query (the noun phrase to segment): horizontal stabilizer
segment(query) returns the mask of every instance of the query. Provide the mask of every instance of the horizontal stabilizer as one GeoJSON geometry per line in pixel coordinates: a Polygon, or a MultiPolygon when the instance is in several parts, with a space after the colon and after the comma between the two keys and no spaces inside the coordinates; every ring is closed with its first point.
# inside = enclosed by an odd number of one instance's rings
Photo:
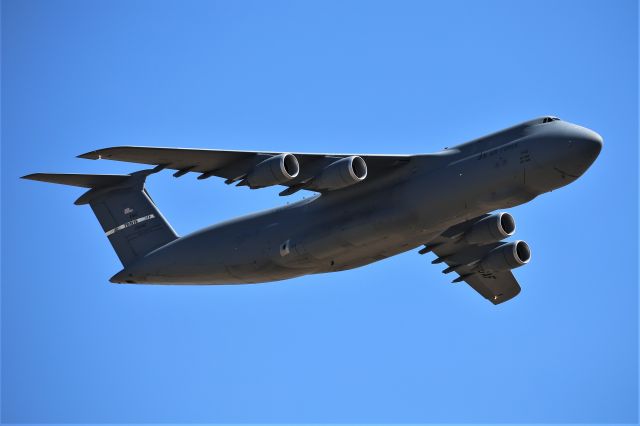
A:
{"type": "Polygon", "coordinates": [[[118,185],[131,176],[129,175],[103,174],[80,174],[58,173],[35,173],[21,177],[24,179],[52,183],[74,186],[88,188],[99,188],[118,185]]]}
{"type": "Polygon", "coordinates": [[[130,265],[154,250],[176,240],[178,236],[154,204],[144,187],[147,176],[163,169],[163,164],[154,168],[137,171],[127,175],[37,173],[23,176],[24,179],[88,188],[89,190],[76,200],[76,205],[89,204],[116,253],[124,266],[130,265]]]}

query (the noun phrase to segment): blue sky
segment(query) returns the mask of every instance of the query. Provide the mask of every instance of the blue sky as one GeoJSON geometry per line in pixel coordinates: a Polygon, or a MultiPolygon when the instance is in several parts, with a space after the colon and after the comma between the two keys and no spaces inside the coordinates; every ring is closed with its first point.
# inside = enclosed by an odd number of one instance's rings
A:
{"type": "MultiPolygon", "coordinates": [[[[638,184],[638,5],[634,1],[475,2],[255,1],[202,2],[120,1],[97,2],[31,0],[2,2],[2,421],[7,422],[416,422],[636,422],[638,418],[638,184]],[[320,152],[414,153],[435,151],[546,113],[598,130],[605,140],[603,152],[592,168],[576,183],[511,210],[518,223],[517,236],[530,242],[533,262],[515,272],[524,289],[516,299],[495,308],[465,285],[454,286],[425,258],[411,252],[360,269],[264,285],[204,287],[114,286],[107,281],[121,266],[88,207],[73,207],[77,189],[19,180],[18,176],[37,171],[117,173],[133,171],[132,165],[74,159],[76,154],[118,144],[320,152]]],[[[171,224],[183,234],[220,220],[285,203],[274,188],[256,191],[228,187],[218,180],[196,181],[192,175],[176,180],[166,171],[150,178],[147,187],[171,224]]]]}

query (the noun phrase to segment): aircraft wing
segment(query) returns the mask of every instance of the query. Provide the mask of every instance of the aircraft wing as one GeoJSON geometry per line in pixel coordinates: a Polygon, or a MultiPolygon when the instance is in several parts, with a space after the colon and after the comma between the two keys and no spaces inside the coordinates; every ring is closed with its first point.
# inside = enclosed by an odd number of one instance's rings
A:
{"type": "Polygon", "coordinates": [[[288,195],[300,189],[316,190],[310,183],[326,167],[340,159],[356,155],[365,160],[367,171],[367,180],[372,179],[390,169],[408,163],[412,157],[408,155],[379,155],[333,154],[286,153],[279,152],[245,151],[154,147],[122,146],[100,149],[77,156],[86,159],[104,159],[152,165],[161,165],[169,169],[177,170],[174,176],[178,177],[188,173],[199,173],[198,179],[205,179],[212,176],[224,178],[226,184],[237,183],[243,186],[243,180],[258,164],[274,156],[286,154],[293,154],[296,158],[299,165],[299,173],[295,178],[283,183],[277,183],[290,187],[280,195],[288,195]]]}
{"type": "Polygon", "coordinates": [[[505,271],[501,272],[497,272],[489,276],[479,274],[475,274],[463,279],[475,290],[488,300],[495,304],[499,304],[511,299],[519,294],[521,289],[516,279],[511,271],[505,271]]]}
{"type": "Polygon", "coordinates": [[[484,271],[478,267],[478,263],[487,253],[505,243],[497,242],[484,245],[476,245],[468,243],[461,237],[473,224],[490,215],[482,215],[449,228],[419,251],[423,254],[432,251],[438,256],[432,263],[436,264],[445,263],[448,267],[442,271],[446,274],[456,273],[458,277],[453,280],[454,283],[464,281],[485,298],[496,305],[511,299],[520,293],[521,288],[513,274],[510,270],[502,271],[484,271]]]}

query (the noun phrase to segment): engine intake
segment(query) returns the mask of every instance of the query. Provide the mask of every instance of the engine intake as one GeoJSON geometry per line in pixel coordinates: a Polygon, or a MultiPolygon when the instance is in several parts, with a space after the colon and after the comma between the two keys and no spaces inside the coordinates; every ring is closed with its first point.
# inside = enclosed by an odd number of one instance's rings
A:
{"type": "Polygon", "coordinates": [[[481,260],[479,269],[487,271],[502,271],[514,269],[527,264],[531,258],[531,252],[528,245],[525,241],[519,240],[514,242],[504,244],[492,250],[481,260]]]}
{"type": "Polygon", "coordinates": [[[279,155],[273,156],[257,164],[250,173],[246,176],[245,180],[250,188],[258,188],[281,184],[288,182],[298,176],[300,170],[298,160],[293,154],[288,153],[284,153],[279,155]]]}
{"type": "Polygon", "coordinates": [[[482,219],[473,225],[464,235],[465,241],[471,244],[483,245],[498,241],[513,235],[516,229],[515,221],[512,215],[505,212],[501,212],[482,219]]]}
{"type": "Polygon", "coordinates": [[[358,156],[351,156],[343,158],[332,163],[323,169],[319,176],[313,181],[313,188],[321,190],[333,190],[343,188],[355,184],[364,180],[367,175],[367,166],[365,160],[358,156]]]}

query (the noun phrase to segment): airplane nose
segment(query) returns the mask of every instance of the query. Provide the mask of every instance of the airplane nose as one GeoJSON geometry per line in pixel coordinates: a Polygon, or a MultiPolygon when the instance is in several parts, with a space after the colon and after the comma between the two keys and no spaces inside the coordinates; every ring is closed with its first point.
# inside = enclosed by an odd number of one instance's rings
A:
{"type": "Polygon", "coordinates": [[[583,128],[576,134],[577,137],[571,139],[569,143],[571,150],[574,151],[574,155],[583,160],[589,161],[589,165],[595,160],[601,151],[603,144],[603,139],[599,134],[589,129],[583,128]]]}
{"type": "Polygon", "coordinates": [[[579,128],[572,136],[568,143],[569,149],[569,155],[567,163],[563,164],[567,169],[570,174],[574,174],[578,176],[585,172],[595,160],[601,152],[603,144],[603,138],[597,133],[589,129],[583,128],[579,128]]]}
{"type": "Polygon", "coordinates": [[[586,155],[594,159],[598,156],[601,151],[603,144],[603,138],[597,133],[593,131],[588,129],[583,129],[585,130],[584,134],[582,138],[582,144],[585,145],[583,149],[586,155]]]}

